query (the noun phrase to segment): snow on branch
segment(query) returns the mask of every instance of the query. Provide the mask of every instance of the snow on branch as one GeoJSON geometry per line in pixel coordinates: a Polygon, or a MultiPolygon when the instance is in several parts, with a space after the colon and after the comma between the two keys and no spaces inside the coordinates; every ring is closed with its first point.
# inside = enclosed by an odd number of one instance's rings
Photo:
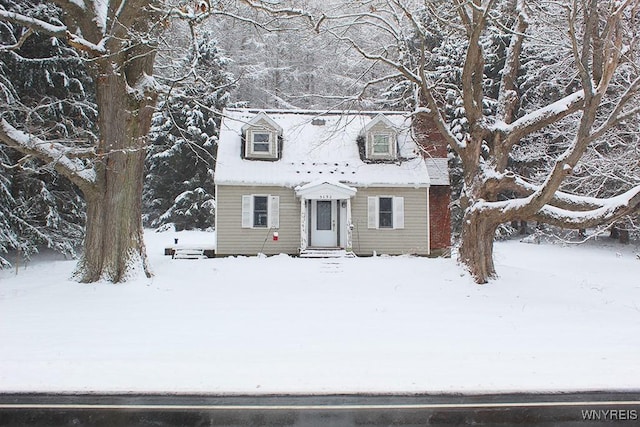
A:
{"type": "Polygon", "coordinates": [[[67,27],[65,26],[53,25],[41,20],[16,13],[3,10],[0,10],[0,20],[12,22],[31,29],[36,32],[47,34],[56,37],[65,37],[67,33],[67,27]]]}
{"type": "Polygon", "coordinates": [[[585,197],[557,191],[549,203],[544,205],[536,212],[530,215],[525,213],[531,205],[531,200],[541,188],[517,179],[511,189],[515,190],[519,189],[531,193],[526,197],[493,202],[485,201],[479,201],[471,209],[481,212],[499,211],[505,221],[518,218],[534,221],[538,221],[565,228],[588,228],[607,223],[640,210],[640,185],[635,187],[620,195],[609,198],[601,198],[585,197]]]}
{"type": "Polygon", "coordinates": [[[627,118],[637,115],[640,111],[640,105],[634,105],[631,109],[624,111],[625,107],[630,104],[632,100],[636,97],[640,88],[640,77],[637,77],[628,87],[618,101],[615,107],[603,124],[600,125],[596,130],[592,132],[591,139],[594,140],[601,136],[610,128],[616,125],[627,118]]]}
{"type": "Polygon", "coordinates": [[[98,44],[91,43],[80,36],[70,32],[66,26],[62,25],[53,25],[41,20],[16,13],[0,10],[0,20],[12,22],[28,28],[28,31],[24,33],[19,41],[13,46],[5,46],[1,49],[6,50],[19,48],[30,35],[34,32],[46,34],[58,38],[66,38],[70,44],[77,49],[88,52],[94,56],[100,56],[107,52],[103,45],[103,40],[98,44]]]}
{"type": "Polygon", "coordinates": [[[241,0],[241,2],[246,4],[256,9],[269,13],[269,14],[295,18],[300,17],[308,19],[314,28],[315,26],[314,22],[315,22],[314,18],[311,14],[307,12],[302,9],[292,8],[275,8],[270,6],[265,2],[261,0],[241,0]]]}
{"type": "MultiPolygon", "coordinates": [[[[560,191],[556,191],[553,195],[553,198],[549,201],[549,205],[570,211],[585,211],[599,209],[605,207],[610,203],[610,199],[607,199],[577,195],[560,191]]],[[[512,191],[522,196],[528,196],[536,192],[540,191],[540,187],[525,181],[521,178],[514,175],[513,179],[508,181],[503,179],[507,184],[499,189],[503,191],[512,191]]]]}
{"type": "Polygon", "coordinates": [[[584,101],[584,91],[580,90],[553,103],[525,115],[512,123],[508,124],[503,121],[497,121],[488,128],[493,132],[500,132],[508,136],[512,141],[516,142],[522,137],[543,128],[549,124],[555,122],[560,119],[581,109],[584,101]]]}
{"type": "Polygon", "coordinates": [[[67,32],[66,34],[69,44],[75,48],[87,52],[96,57],[106,54],[106,50],[104,46],[105,39],[103,39],[97,44],[92,43],[77,35],[67,32]]]}
{"type": "Polygon", "coordinates": [[[600,208],[584,211],[572,211],[548,205],[546,205],[537,212],[531,219],[537,221],[566,228],[580,229],[583,228],[589,228],[614,221],[624,216],[638,212],[640,209],[640,185],[618,196],[607,199],[601,199],[604,203],[600,208]]]}
{"type": "Polygon", "coordinates": [[[381,62],[395,69],[403,75],[408,80],[416,84],[420,84],[422,81],[419,75],[418,75],[399,62],[394,61],[383,55],[372,53],[367,51],[351,38],[347,36],[342,36],[330,30],[328,32],[338,40],[347,43],[357,51],[362,56],[367,59],[381,62]]]}
{"type": "Polygon", "coordinates": [[[33,156],[47,163],[51,163],[58,172],[62,174],[84,191],[92,188],[96,180],[95,170],[91,167],[87,167],[85,163],[77,156],[77,150],[65,146],[59,143],[54,143],[42,140],[17,129],[11,125],[4,119],[0,119],[0,141],[22,153],[33,156]]]}

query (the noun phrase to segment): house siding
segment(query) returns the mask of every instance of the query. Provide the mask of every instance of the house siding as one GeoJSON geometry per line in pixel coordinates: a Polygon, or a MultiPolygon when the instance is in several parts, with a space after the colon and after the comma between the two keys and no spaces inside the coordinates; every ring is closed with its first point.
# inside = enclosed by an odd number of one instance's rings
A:
{"type": "Polygon", "coordinates": [[[352,245],[353,251],[358,255],[368,256],[374,253],[395,255],[406,254],[429,255],[428,240],[427,201],[427,188],[394,188],[359,188],[352,201],[352,222],[354,226],[353,230],[352,245]],[[404,198],[404,229],[368,229],[368,197],[378,197],[380,196],[395,196],[404,198]]]}
{"type": "Polygon", "coordinates": [[[254,255],[260,252],[269,255],[282,253],[297,254],[300,246],[300,201],[296,197],[293,189],[271,186],[234,186],[218,185],[216,197],[218,209],[217,214],[217,247],[216,252],[218,256],[239,255],[254,255]],[[266,195],[279,196],[279,229],[275,230],[267,228],[242,228],[242,195],[266,195]],[[278,241],[273,240],[273,231],[278,231],[278,241]]]}

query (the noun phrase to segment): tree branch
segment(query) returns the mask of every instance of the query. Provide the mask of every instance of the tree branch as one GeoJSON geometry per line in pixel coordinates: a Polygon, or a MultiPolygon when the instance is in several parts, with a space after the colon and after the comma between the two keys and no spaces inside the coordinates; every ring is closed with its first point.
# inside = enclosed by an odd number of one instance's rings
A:
{"type": "MultiPolygon", "coordinates": [[[[18,43],[10,48],[19,48],[29,35],[33,32],[45,34],[55,37],[67,39],[70,45],[77,49],[87,52],[94,56],[99,56],[106,53],[102,40],[99,44],[92,43],[80,36],[69,31],[67,26],[53,25],[39,19],[30,17],[16,13],[0,10],[0,20],[12,22],[28,28],[28,31],[23,35],[18,43]]],[[[7,46],[1,50],[9,50],[7,46]]]]}
{"type": "Polygon", "coordinates": [[[260,0],[255,1],[253,0],[240,0],[241,2],[246,4],[254,8],[273,15],[278,15],[288,17],[300,17],[308,19],[312,27],[316,27],[314,18],[311,14],[307,12],[302,9],[288,8],[274,8],[264,4],[264,2],[260,0]]]}
{"type": "Polygon", "coordinates": [[[547,106],[527,114],[510,124],[507,124],[502,121],[495,122],[490,128],[491,131],[501,132],[507,135],[508,144],[512,145],[516,143],[523,137],[544,128],[550,124],[556,122],[566,116],[578,111],[583,107],[584,99],[584,91],[581,90],[565,97],[547,106]]]}
{"type": "Polygon", "coordinates": [[[528,219],[566,228],[578,229],[595,227],[604,223],[610,223],[624,216],[636,213],[640,208],[640,185],[622,194],[610,199],[605,199],[606,203],[601,207],[596,209],[584,211],[572,211],[552,206],[547,205],[542,208],[535,214],[528,219]]]}
{"type": "Polygon", "coordinates": [[[0,51],[4,51],[17,50],[21,48],[24,43],[30,36],[34,34],[33,30],[29,28],[25,31],[23,33],[19,39],[16,43],[12,45],[0,46],[0,51]]]}
{"type": "Polygon", "coordinates": [[[57,143],[50,143],[31,136],[13,127],[5,119],[0,119],[0,140],[10,147],[24,154],[33,156],[47,163],[53,164],[55,170],[62,174],[79,187],[84,193],[91,192],[94,188],[96,178],[94,168],[87,168],[83,161],[69,157],[74,150],[57,143]]]}
{"type": "Polygon", "coordinates": [[[62,38],[66,37],[68,28],[64,26],[53,25],[41,20],[16,13],[3,10],[0,10],[0,20],[12,22],[31,29],[36,32],[62,38]]]}

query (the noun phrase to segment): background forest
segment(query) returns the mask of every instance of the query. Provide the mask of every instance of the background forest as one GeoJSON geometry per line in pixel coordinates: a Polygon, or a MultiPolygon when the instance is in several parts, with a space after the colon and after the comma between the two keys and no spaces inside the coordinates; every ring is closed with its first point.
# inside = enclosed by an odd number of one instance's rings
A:
{"type": "MultiPolygon", "coordinates": [[[[159,40],[155,66],[155,80],[159,95],[148,139],[143,196],[143,222],[148,228],[175,225],[176,229],[211,228],[215,217],[214,170],[218,129],[224,106],[245,106],[257,108],[299,108],[319,110],[414,110],[423,104],[418,84],[390,67],[389,58],[408,69],[427,69],[440,89],[437,100],[455,138],[463,142],[471,133],[462,90],[466,51],[469,45],[440,2],[411,2],[410,23],[375,21],[381,2],[305,1],[294,2],[297,9],[323,19],[313,28],[295,14],[267,14],[244,1],[219,2],[219,12],[200,23],[171,21],[159,40]],[[357,12],[361,18],[343,26],[341,18],[357,12]],[[374,48],[385,54],[370,55],[374,48]]],[[[64,141],[81,151],[99,139],[97,127],[96,90],[88,72],[92,64],[65,42],[47,35],[29,35],[9,20],[0,23],[0,106],[3,118],[11,123],[23,123],[35,135],[47,141],[64,141]]],[[[83,239],[86,207],[82,193],[50,164],[0,144],[0,265],[10,266],[9,250],[26,258],[44,245],[73,257],[83,239]]],[[[517,118],[566,96],[580,85],[580,77],[572,66],[571,47],[554,36],[563,27],[545,1],[529,5],[528,13],[537,17],[528,23],[533,36],[525,39],[513,89],[519,99],[513,115],[517,118]]],[[[637,114],[631,115],[604,139],[591,144],[560,190],[598,198],[615,196],[640,184],[640,126],[637,114]]],[[[509,31],[519,16],[512,12],[521,1],[501,1],[478,42],[485,54],[482,77],[484,97],[481,108],[486,117],[502,115],[499,90],[514,33],[509,31]]],[[[508,169],[531,183],[542,182],[547,177],[559,152],[566,150],[579,122],[570,115],[524,137],[509,154],[508,169]]],[[[62,22],[64,10],[45,0],[0,0],[0,10],[19,13],[57,25],[62,22]]],[[[454,230],[459,231],[463,213],[458,200],[465,184],[460,157],[453,149],[450,154],[454,230]]],[[[637,47],[634,42],[627,47],[632,67],[616,75],[608,93],[622,93],[637,73],[637,47]]],[[[635,215],[616,220],[614,233],[638,232],[635,215]]],[[[506,222],[497,229],[498,236],[530,230],[534,224],[506,222]]],[[[510,199],[510,191],[501,191],[496,200],[510,199]]],[[[630,14],[637,20],[637,9],[630,14]]]]}

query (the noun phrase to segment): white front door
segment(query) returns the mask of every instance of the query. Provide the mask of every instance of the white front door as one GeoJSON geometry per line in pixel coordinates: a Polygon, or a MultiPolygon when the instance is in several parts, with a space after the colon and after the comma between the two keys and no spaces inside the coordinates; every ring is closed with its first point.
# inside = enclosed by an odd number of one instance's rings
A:
{"type": "Polygon", "coordinates": [[[337,220],[336,216],[337,208],[337,200],[312,200],[311,225],[311,246],[318,247],[337,247],[337,220]]]}

